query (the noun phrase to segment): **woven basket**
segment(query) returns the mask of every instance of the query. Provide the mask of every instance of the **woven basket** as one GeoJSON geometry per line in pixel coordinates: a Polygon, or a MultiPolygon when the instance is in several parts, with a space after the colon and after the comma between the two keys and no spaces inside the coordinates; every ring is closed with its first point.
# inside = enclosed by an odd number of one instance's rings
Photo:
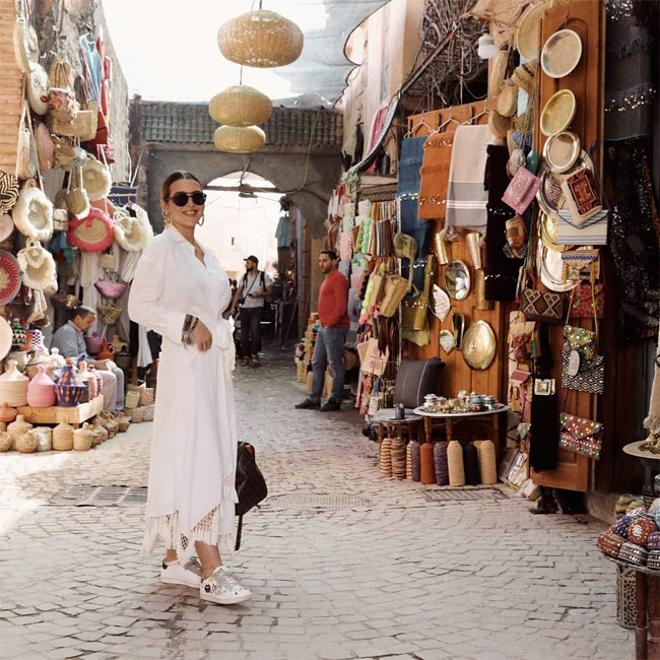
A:
{"type": "Polygon", "coordinates": [[[155,406],[153,405],[147,405],[143,407],[143,421],[148,422],[154,420],[155,406]]]}
{"type": "Polygon", "coordinates": [[[411,451],[412,455],[412,481],[419,482],[421,478],[420,467],[420,450],[421,444],[418,440],[414,440],[409,444],[413,446],[411,451]]]}
{"type": "Polygon", "coordinates": [[[223,56],[230,61],[247,66],[265,68],[283,66],[294,62],[301,55],[304,39],[301,30],[293,23],[277,13],[266,10],[258,10],[245,13],[223,24],[218,31],[218,46],[223,56]]]}
{"type": "Polygon", "coordinates": [[[13,442],[9,435],[5,430],[0,433],[0,452],[6,452],[12,448],[13,442]]]}
{"type": "Polygon", "coordinates": [[[413,479],[413,457],[412,459],[413,453],[413,441],[407,443],[406,450],[406,479],[411,480],[413,479]]]}
{"type": "Polygon", "coordinates": [[[422,484],[429,485],[435,483],[434,456],[433,449],[433,443],[425,442],[420,447],[420,480],[422,484]]]}
{"type": "Polygon", "coordinates": [[[49,127],[52,133],[62,136],[79,138],[83,142],[96,138],[98,113],[97,109],[87,109],[85,110],[80,110],[72,121],[64,121],[60,118],[49,115],[49,127]]]}
{"type": "Polygon", "coordinates": [[[142,423],[144,420],[144,408],[138,406],[132,410],[131,415],[131,423],[142,423]]]}
{"type": "Polygon", "coordinates": [[[445,486],[449,484],[448,460],[447,453],[447,441],[439,441],[435,443],[434,450],[434,463],[436,479],[436,484],[439,486],[445,486]]]}
{"type": "Polygon", "coordinates": [[[133,391],[129,390],[126,394],[125,399],[125,409],[131,410],[136,409],[140,402],[140,395],[138,391],[133,391]]]}
{"type": "Polygon", "coordinates": [[[70,425],[66,423],[61,423],[53,429],[53,449],[57,451],[69,451],[73,449],[73,438],[74,428],[70,425]]]}
{"type": "Polygon", "coordinates": [[[154,388],[139,388],[139,406],[146,406],[150,405],[154,403],[154,388]]]}

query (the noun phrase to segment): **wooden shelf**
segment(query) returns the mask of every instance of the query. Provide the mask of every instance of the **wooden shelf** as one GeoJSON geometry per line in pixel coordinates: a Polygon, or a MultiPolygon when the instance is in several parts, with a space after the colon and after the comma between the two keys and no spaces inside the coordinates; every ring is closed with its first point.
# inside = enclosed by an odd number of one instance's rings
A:
{"type": "Polygon", "coordinates": [[[76,427],[100,413],[103,409],[103,396],[99,395],[94,400],[71,407],[56,406],[43,408],[39,408],[27,406],[18,407],[18,414],[23,415],[26,421],[35,424],[57,424],[61,422],[66,422],[76,427]]]}

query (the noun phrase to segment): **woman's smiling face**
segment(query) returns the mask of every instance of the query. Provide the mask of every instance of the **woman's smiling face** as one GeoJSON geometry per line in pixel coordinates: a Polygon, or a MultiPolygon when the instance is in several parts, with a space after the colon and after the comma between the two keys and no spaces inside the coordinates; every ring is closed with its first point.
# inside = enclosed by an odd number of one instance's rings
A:
{"type": "Polygon", "coordinates": [[[195,204],[190,194],[197,192],[202,192],[202,188],[197,181],[190,179],[181,179],[171,183],[169,194],[169,199],[165,201],[161,201],[161,207],[164,213],[175,227],[180,228],[194,228],[198,223],[204,211],[204,205],[195,204]],[[188,195],[185,206],[179,206],[171,199],[178,193],[183,193],[188,195]]]}

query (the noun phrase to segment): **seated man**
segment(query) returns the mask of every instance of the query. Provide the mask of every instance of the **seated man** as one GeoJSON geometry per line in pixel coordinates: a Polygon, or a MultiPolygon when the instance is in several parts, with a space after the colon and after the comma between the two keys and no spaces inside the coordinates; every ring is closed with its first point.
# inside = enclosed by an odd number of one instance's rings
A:
{"type": "Polygon", "coordinates": [[[81,360],[86,360],[89,364],[94,365],[103,380],[104,409],[109,410],[114,413],[122,410],[124,403],[124,372],[111,360],[95,360],[88,355],[84,334],[92,325],[96,319],[96,313],[92,308],[80,305],[72,311],[71,319],[54,333],[51,345],[59,350],[60,354],[67,358],[73,358],[76,363],[81,360]]]}

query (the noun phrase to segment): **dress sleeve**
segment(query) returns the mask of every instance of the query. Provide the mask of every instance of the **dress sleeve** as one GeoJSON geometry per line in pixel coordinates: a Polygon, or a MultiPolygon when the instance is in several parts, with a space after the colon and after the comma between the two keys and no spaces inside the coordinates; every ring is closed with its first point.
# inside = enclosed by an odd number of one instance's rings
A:
{"type": "Polygon", "coordinates": [[[163,279],[164,275],[162,264],[159,260],[145,255],[139,261],[131,287],[128,305],[129,317],[134,321],[158,333],[176,343],[181,345],[183,325],[185,320],[185,313],[166,309],[159,301],[163,291],[164,284],[163,279]]]}

